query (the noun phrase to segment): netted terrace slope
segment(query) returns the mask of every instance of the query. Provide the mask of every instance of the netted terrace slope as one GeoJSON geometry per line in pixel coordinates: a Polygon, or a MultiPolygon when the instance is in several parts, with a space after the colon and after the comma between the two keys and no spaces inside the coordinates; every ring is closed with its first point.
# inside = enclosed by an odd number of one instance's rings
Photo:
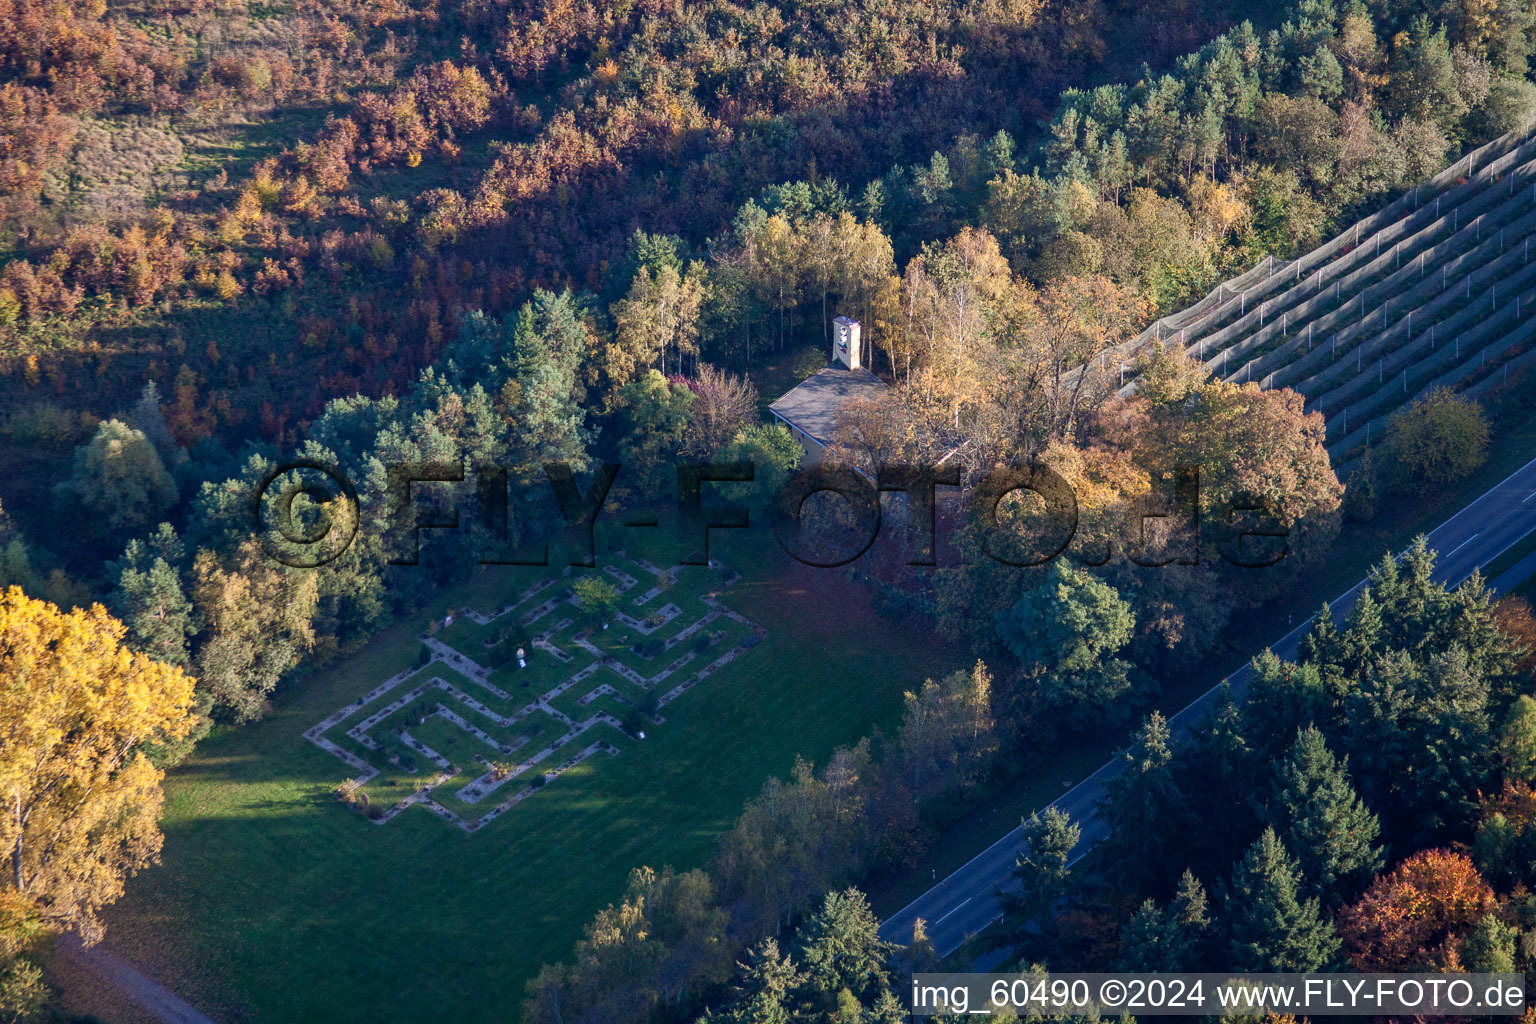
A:
{"type": "Polygon", "coordinates": [[[1532,319],[1536,281],[1530,241],[1536,230],[1536,138],[1528,133],[1504,136],[1476,150],[1318,248],[1293,261],[1264,260],[1244,274],[1222,284],[1195,305],[1154,323],[1120,353],[1124,358],[1155,342],[1178,346],[1224,380],[1297,389],[1326,419],[1329,452],[1338,467],[1349,463],[1362,445],[1380,437],[1384,419],[1408,401],[1438,386],[1479,395],[1536,361],[1532,319]]]}

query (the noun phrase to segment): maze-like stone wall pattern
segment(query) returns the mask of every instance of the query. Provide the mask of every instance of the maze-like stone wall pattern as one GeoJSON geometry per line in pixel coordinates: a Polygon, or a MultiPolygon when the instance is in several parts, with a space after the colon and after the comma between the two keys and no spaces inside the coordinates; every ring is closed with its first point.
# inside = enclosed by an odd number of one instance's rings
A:
{"type": "Polygon", "coordinates": [[[765,630],[710,595],[685,593],[677,584],[677,571],[618,554],[605,561],[600,576],[619,591],[620,606],[605,628],[584,624],[570,569],[529,589],[494,612],[460,611],[446,627],[419,637],[430,658],[400,672],[304,732],[304,737],[348,765],[362,792],[387,772],[408,777],[411,791],[400,799],[370,807],[369,818],[382,825],[417,803],[467,832],[476,832],[570,768],[599,753],[620,754],[605,729],[622,734],[625,715],[648,725],[665,723],[661,709],[759,643],[765,630]],[[523,638],[529,667],[491,667],[475,657],[523,638]],[[457,747],[463,738],[472,764],[457,764],[447,747],[457,747]]]}

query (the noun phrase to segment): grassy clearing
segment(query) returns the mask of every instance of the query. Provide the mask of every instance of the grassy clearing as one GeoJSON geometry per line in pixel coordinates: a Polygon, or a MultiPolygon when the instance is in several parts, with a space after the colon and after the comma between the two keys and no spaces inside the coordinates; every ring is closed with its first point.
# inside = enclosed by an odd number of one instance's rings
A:
{"type": "MultiPolygon", "coordinates": [[[[239,730],[220,730],[167,779],[164,864],[138,877],[110,916],[108,946],[220,1019],[273,1021],[514,1020],[526,981],[541,962],[565,957],[589,916],[620,894],[629,870],[641,864],[703,865],[723,831],[770,774],[786,774],[797,754],[823,761],[833,747],[898,722],[901,690],[957,664],[927,636],[887,625],[868,612],[865,596],[826,573],[782,566],[765,548],[772,540],[758,535],[719,543],[719,553],[744,573],[726,601],[769,629],[763,644],[665,709],[666,722],[640,742],[606,729],[620,756],[595,755],[476,835],[468,836],[418,807],[379,827],[340,805],[331,794],[346,766],[302,738],[301,732],[418,657],[417,632],[448,607],[494,608],[538,579],[529,572],[489,574],[444,595],[438,606],[386,631],[355,656],[316,672],[278,697],[271,717],[239,730]]],[[[718,583],[708,569],[683,569],[675,590],[694,593],[718,583]]],[[[446,755],[468,771],[474,739],[460,732],[446,755]]]]}

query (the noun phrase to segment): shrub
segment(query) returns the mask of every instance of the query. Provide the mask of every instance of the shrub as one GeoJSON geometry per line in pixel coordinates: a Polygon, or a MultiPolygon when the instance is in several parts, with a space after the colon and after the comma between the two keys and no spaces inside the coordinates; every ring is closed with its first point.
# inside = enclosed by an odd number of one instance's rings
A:
{"type": "Polygon", "coordinates": [[[1378,488],[1378,480],[1371,448],[1366,448],[1347,480],[1342,511],[1345,518],[1354,522],[1368,522],[1375,517],[1378,488]]]}
{"type": "Polygon", "coordinates": [[[1410,404],[1394,415],[1387,428],[1386,447],[1400,490],[1421,492],[1431,485],[1450,482],[1465,477],[1481,465],[1486,458],[1489,436],[1487,423],[1482,407],[1475,401],[1456,395],[1445,389],[1438,389],[1410,404]]]}
{"type": "Polygon", "coordinates": [[[1489,137],[1495,137],[1510,132],[1523,132],[1528,130],[1536,118],[1536,87],[1523,79],[1502,78],[1492,86],[1480,109],[1473,112],[1472,119],[1480,124],[1479,131],[1489,137]]]}
{"type": "Polygon", "coordinates": [[[593,578],[584,578],[576,582],[572,588],[578,599],[587,622],[595,625],[612,617],[618,606],[619,594],[616,588],[605,580],[593,578]]]}

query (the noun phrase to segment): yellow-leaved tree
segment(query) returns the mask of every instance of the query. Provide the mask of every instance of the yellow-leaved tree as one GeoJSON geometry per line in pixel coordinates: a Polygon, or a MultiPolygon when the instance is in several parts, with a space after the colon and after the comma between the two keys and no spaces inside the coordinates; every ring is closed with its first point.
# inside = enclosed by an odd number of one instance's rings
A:
{"type": "Polygon", "coordinates": [[[30,900],[48,925],[76,930],[90,943],[103,932],[96,913],[122,894],[125,877],[157,860],[163,837],[157,825],[163,803],[160,773],[141,752],[143,744],[181,738],[192,726],[193,680],[179,669],[128,650],[121,644],[126,628],[98,605],[66,613],[13,587],[0,595],[0,848],[8,857],[7,869],[0,877],[0,896],[9,890],[30,900]]]}

